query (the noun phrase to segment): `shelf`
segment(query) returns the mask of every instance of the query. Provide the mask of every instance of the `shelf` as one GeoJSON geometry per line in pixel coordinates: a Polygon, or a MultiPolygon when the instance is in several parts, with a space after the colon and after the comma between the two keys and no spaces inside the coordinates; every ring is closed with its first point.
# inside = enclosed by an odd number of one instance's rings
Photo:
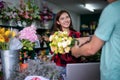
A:
{"type": "Polygon", "coordinates": [[[0,25],[0,27],[9,28],[13,28],[21,30],[25,27],[16,26],[12,26],[6,25],[0,25]]]}

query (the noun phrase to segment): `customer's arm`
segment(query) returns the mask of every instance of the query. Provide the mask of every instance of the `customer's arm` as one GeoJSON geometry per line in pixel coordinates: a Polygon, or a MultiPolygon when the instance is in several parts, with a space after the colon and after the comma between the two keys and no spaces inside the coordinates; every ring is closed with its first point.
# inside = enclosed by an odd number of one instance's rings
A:
{"type": "MultiPolygon", "coordinates": [[[[86,56],[93,55],[98,51],[100,50],[104,43],[105,42],[97,37],[98,36],[93,35],[91,41],[79,47],[80,46],[76,45],[73,47],[72,47],[71,51],[73,56],[78,57],[82,55],[82,56],[86,56]]],[[[81,42],[82,41],[80,37],[79,42],[81,42]]]]}
{"type": "Polygon", "coordinates": [[[82,46],[87,43],[91,41],[92,36],[88,36],[90,37],[84,37],[76,38],[76,39],[79,43],[79,47],[82,46]]]}

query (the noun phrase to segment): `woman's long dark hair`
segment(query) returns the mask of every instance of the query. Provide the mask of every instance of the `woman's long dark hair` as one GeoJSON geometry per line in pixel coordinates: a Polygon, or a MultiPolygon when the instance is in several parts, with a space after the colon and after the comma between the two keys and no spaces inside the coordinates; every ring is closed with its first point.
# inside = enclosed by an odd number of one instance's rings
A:
{"type": "Polygon", "coordinates": [[[57,24],[57,20],[58,22],[60,17],[63,13],[67,13],[70,18],[70,24],[69,29],[73,31],[77,31],[73,29],[72,20],[70,15],[69,12],[65,11],[67,10],[62,10],[58,12],[55,17],[53,25],[51,29],[52,29],[52,32],[58,31],[62,31],[62,29],[61,25],[57,24]]]}

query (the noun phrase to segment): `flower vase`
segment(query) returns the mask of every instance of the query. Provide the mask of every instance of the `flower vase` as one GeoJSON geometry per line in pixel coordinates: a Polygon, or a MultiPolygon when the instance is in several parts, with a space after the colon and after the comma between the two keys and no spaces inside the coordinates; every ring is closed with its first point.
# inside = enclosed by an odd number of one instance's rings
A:
{"type": "Polygon", "coordinates": [[[1,53],[1,60],[2,64],[3,76],[4,80],[14,80],[15,75],[16,77],[16,72],[20,71],[19,70],[19,50],[2,50],[0,51],[1,53]]]}

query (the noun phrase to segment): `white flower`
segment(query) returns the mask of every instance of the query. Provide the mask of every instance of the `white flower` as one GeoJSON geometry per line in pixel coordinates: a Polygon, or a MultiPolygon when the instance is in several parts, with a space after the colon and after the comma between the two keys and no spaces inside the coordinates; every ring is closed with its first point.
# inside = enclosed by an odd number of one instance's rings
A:
{"type": "Polygon", "coordinates": [[[62,44],[63,48],[64,48],[68,46],[66,41],[63,41],[62,44]]]}
{"type": "Polygon", "coordinates": [[[49,38],[49,41],[52,41],[54,36],[52,34],[49,38]]]}
{"type": "Polygon", "coordinates": [[[58,47],[62,47],[62,42],[58,42],[58,47]]]}
{"type": "Polygon", "coordinates": [[[67,40],[66,42],[68,46],[69,45],[71,44],[71,40],[67,40]]]}
{"type": "Polygon", "coordinates": [[[67,47],[65,48],[64,49],[67,54],[70,50],[70,47],[67,47]]]}

